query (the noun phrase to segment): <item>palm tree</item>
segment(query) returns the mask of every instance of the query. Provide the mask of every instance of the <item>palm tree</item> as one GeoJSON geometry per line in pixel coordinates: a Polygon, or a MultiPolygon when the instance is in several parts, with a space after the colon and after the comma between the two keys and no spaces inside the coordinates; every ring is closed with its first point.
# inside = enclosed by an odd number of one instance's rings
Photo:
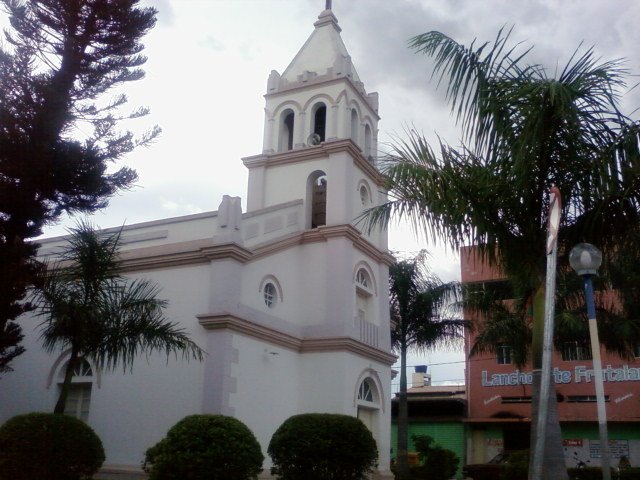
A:
{"type": "Polygon", "coordinates": [[[107,235],[99,233],[89,223],[80,223],[77,227],[71,229],[69,242],[60,255],[60,261],[52,266],[46,266],[45,273],[34,286],[34,297],[38,315],[45,317],[41,327],[44,348],[48,353],[60,348],[70,350],[70,356],[65,371],[64,380],[54,412],[63,414],[73,375],[85,359],[89,359],[100,369],[113,370],[118,366],[131,369],[138,354],[142,352],[163,351],[168,355],[181,353],[184,358],[192,358],[202,361],[204,353],[176,323],[168,322],[164,315],[166,301],[158,299],[159,287],[150,281],[142,279],[130,280],[122,277],[118,260],[120,232],[107,235]]]}
{"type": "MultiPolygon", "coordinates": [[[[501,30],[493,43],[465,47],[438,31],[415,36],[410,42],[411,48],[435,58],[434,76],[446,84],[446,96],[463,133],[463,146],[455,148],[441,141],[437,155],[422,134],[414,130],[408,131],[408,138],[394,142],[385,168],[390,194],[389,202],[366,213],[366,221],[370,229],[396,216],[410,219],[415,229],[424,231],[434,240],[442,238],[455,250],[465,245],[473,246],[483,261],[500,268],[515,288],[518,321],[531,323],[532,350],[522,355],[530,355],[535,372],[541,365],[541,343],[544,312],[545,245],[549,187],[555,183],[562,195],[563,205],[558,247],[560,271],[568,269],[567,255],[571,247],[582,240],[594,243],[604,251],[612,267],[622,250],[639,259],[638,234],[640,222],[640,181],[639,124],[622,114],[618,105],[627,72],[619,60],[599,63],[592,49],[575,53],[555,78],[541,65],[527,63],[527,52],[518,44],[509,47],[509,33],[501,30]]],[[[549,456],[545,471],[548,478],[565,478],[562,458],[549,456]]],[[[639,340],[636,315],[626,307],[612,313],[636,320],[635,336],[626,338],[628,345],[639,340]]],[[[562,452],[558,421],[555,438],[547,442],[547,452],[562,452]]],[[[534,376],[534,404],[539,387],[539,377],[534,376]]],[[[559,316],[571,312],[557,307],[559,316]]]]}
{"type": "Polygon", "coordinates": [[[407,456],[408,442],[408,415],[406,367],[407,353],[408,349],[431,350],[437,347],[454,346],[462,337],[464,327],[468,325],[464,320],[449,318],[447,315],[453,306],[451,302],[456,300],[459,286],[456,282],[444,283],[428,271],[426,265],[427,251],[421,251],[415,258],[397,261],[390,266],[390,314],[392,325],[391,335],[393,348],[400,354],[400,382],[397,427],[397,458],[398,478],[404,480],[409,478],[409,472],[407,456]]]}

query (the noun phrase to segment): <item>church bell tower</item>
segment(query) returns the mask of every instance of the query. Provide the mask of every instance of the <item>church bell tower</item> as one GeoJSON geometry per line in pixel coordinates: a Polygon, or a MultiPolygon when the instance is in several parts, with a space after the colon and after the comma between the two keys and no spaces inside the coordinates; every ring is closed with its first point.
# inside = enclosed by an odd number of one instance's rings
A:
{"type": "MultiPolygon", "coordinates": [[[[297,413],[328,412],[358,416],[368,427],[379,445],[379,470],[389,472],[391,367],[396,358],[391,354],[389,314],[388,268],[393,259],[388,252],[386,230],[364,231],[358,219],[364,211],[387,200],[382,174],[377,169],[378,93],[368,93],[342,40],[337,19],[329,2],[314,24],[314,30],[282,74],[271,70],[267,83],[262,153],[242,159],[249,172],[246,211],[235,224],[236,237],[220,235],[220,242],[239,237],[238,257],[229,260],[227,268],[213,271],[216,298],[212,303],[213,313],[200,320],[211,333],[212,345],[232,344],[238,353],[229,372],[234,390],[222,390],[204,401],[212,409],[237,416],[252,428],[264,446],[281,421],[297,413]],[[269,418],[259,415],[250,400],[259,388],[264,405],[268,405],[269,418]]],[[[220,229],[227,229],[230,201],[225,199],[218,213],[220,229]]],[[[210,358],[211,372],[221,370],[226,360],[221,352],[219,360],[210,358]]],[[[227,372],[211,374],[223,377],[227,372]]]]}

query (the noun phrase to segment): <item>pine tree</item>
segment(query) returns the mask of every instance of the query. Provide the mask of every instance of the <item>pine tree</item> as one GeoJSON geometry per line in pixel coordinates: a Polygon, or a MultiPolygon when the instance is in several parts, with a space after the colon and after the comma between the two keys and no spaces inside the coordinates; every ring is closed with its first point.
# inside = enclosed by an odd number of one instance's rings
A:
{"type": "Polygon", "coordinates": [[[0,372],[10,370],[10,361],[22,352],[20,326],[15,322],[18,316],[32,307],[25,301],[25,293],[38,267],[35,258],[38,245],[28,240],[41,235],[43,226],[56,221],[63,213],[88,212],[105,207],[113,194],[132,185],[137,177],[135,171],[125,166],[109,174],[106,167],[138,146],[148,144],[160,133],[157,126],[137,139],[130,131],[119,131],[118,124],[123,120],[140,117],[148,113],[145,107],[128,114],[121,111],[128,99],[121,93],[109,99],[105,94],[122,85],[142,78],[145,74],[140,68],[146,60],[141,39],[155,24],[156,9],[137,7],[138,0],[0,0],[10,19],[10,28],[5,31],[5,42],[0,47],[0,266],[0,372]]]}

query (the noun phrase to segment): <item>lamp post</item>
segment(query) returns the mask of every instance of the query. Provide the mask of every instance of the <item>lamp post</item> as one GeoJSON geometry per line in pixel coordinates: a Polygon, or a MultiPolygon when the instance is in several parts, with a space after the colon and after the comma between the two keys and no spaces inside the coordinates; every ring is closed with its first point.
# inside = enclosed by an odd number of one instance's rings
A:
{"type": "Polygon", "coordinates": [[[605,401],[599,339],[596,318],[592,279],[597,273],[602,261],[602,253],[594,246],[587,243],[580,243],[571,250],[569,257],[570,266],[584,279],[585,296],[591,345],[596,396],[600,443],[602,474],[603,480],[611,480],[610,464],[605,401]]]}

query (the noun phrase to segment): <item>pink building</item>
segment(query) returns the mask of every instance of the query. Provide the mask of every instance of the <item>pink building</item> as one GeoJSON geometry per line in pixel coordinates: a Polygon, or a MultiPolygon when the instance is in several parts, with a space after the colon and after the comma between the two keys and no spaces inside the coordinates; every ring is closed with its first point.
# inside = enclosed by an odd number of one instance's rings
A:
{"type": "MultiPolygon", "coordinates": [[[[465,341],[468,412],[467,463],[483,463],[502,450],[516,450],[529,448],[529,438],[531,419],[531,366],[519,369],[513,364],[510,345],[504,344],[495,353],[468,357],[475,337],[472,332],[467,334],[465,341]]],[[[575,466],[578,458],[592,466],[598,466],[600,462],[598,431],[591,353],[589,346],[574,342],[567,342],[554,354],[552,366],[558,401],[558,414],[560,419],[567,467],[575,466]]],[[[616,466],[621,455],[629,458],[633,466],[640,466],[640,345],[636,350],[636,359],[629,361],[608,353],[602,348],[602,363],[612,465],[616,466]]],[[[461,251],[461,276],[463,284],[508,291],[508,286],[499,272],[469,255],[470,250],[466,248],[461,251]]]]}

